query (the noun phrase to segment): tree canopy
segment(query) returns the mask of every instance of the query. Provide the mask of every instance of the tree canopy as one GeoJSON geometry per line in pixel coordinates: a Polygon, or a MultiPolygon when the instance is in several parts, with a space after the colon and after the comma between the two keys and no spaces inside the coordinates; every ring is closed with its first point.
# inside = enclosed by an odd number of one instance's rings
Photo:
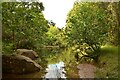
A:
{"type": "Polygon", "coordinates": [[[2,4],[2,18],[3,16],[2,23],[2,27],[3,25],[2,32],[3,41],[4,47],[3,45],[3,51],[5,47],[6,49],[8,45],[9,46],[13,49],[22,48],[34,48],[34,47],[42,45],[44,37],[44,33],[46,33],[48,29],[46,28],[48,28],[48,24],[47,19],[46,21],[42,12],[44,9],[43,4],[38,2],[13,2],[15,3],[11,2],[5,2],[3,3],[2,4]],[[4,44],[4,41],[5,42],[7,42],[7,44],[4,44]],[[39,45],[37,44],[39,41],[39,45]]]}
{"type": "Polygon", "coordinates": [[[76,2],[74,5],[73,9],[69,12],[67,20],[67,22],[65,30],[67,35],[70,42],[80,44],[85,43],[92,47],[96,46],[94,47],[97,47],[95,48],[100,47],[100,44],[101,46],[103,42],[106,38],[108,33],[109,24],[106,22],[107,16],[105,12],[102,8],[99,8],[96,4],[92,3],[80,3],[76,2]]]}
{"type": "Polygon", "coordinates": [[[2,31],[3,47],[3,51],[7,51],[9,52],[15,50],[19,48],[35,49],[39,49],[43,46],[58,46],[66,48],[73,47],[77,48],[75,52],[80,52],[87,53],[87,56],[89,51],[92,52],[98,53],[100,47],[108,42],[112,42],[115,44],[119,44],[119,40],[117,39],[120,33],[119,32],[119,4],[117,3],[105,3],[99,2],[95,3],[83,2],[76,1],[74,4],[73,8],[68,12],[66,23],[66,27],[61,29],[57,28],[56,23],[55,23],[51,20],[52,21],[45,20],[43,12],[45,8],[41,2],[3,2],[2,5],[2,27],[3,25],[2,31]]]}
{"type": "MultiPolygon", "coordinates": [[[[68,45],[73,46],[73,45],[77,46],[78,50],[82,55],[86,54],[90,56],[91,55],[92,57],[93,58],[99,55],[98,53],[99,53],[100,48],[110,40],[111,36],[110,35],[111,31],[117,33],[118,33],[119,32],[115,30],[118,30],[117,21],[118,21],[117,17],[118,18],[115,12],[116,12],[113,6],[114,3],[99,3],[101,2],[95,3],[90,3],[86,2],[82,3],[83,2],[76,1],[72,9],[68,14],[66,22],[66,26],[64,30],[66,36],[67,42],[68,40],[68,45]],[[96,54],[91,54],[90,53],[91,51],[96,54]],[[112,13],[112,14],[109,12],[110,10],[112,13]],[[112,7],[109,6],[111,6],[112,4],[112,7]]],[[[117,39],[114,34],[112,33],[113,34],[115,38],[113,39],[117,39]]],[[[119,34],[116,34],[116,35],[117,36],[119,34]]],[[[115,41],[119,42],[117,40],[115,41]]]]}

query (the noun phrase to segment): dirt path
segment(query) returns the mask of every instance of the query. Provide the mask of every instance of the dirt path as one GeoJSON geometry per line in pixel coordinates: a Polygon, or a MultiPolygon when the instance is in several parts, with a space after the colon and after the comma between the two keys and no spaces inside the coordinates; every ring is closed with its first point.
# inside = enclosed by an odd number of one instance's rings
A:
{"type": "Polygon", "coordinates": [[[79,68],[79,73],[78,71],[80,78],[94,78],[94,73],[96,69],[96,67],[94,65],[86,63],[84,63],[77,66],[78,70],[79,68]]]}

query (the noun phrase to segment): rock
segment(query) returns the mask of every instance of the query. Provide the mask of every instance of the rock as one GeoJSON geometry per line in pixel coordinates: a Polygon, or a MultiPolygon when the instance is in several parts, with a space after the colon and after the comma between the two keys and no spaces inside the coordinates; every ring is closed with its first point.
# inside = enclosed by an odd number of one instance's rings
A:
{"type": "Polygon", "coordinates": [[[41,68],[41,66],[37,63],[28,57],[21,55],[17,54],[15,55],[2,55],[2,69],[3,73],[10,73],[21,74],[35,72],[40,70],[41,68]]]}
{"type": "Polygon", "coordinates": [[[38,58],[38,55],[35,51],[26,49],[17,49],[16,53],[22,55],[23,55],[32,59],[32,60],[36,60],[34,59],[38,58]]]}

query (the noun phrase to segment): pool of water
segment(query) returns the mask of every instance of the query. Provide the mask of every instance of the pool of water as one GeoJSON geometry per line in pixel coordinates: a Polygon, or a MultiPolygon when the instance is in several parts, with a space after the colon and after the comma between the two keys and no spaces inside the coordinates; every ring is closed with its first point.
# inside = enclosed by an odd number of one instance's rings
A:
{"type": "Polygon", "coordinates": [[[64,69],[65,65],[64,67],[64,62],[60,61],[59,63],[52,64],[48,64],[48,67],[46,69],[46,73],[44,77],[45,78],[66,78],[65,73],[66,75],[66,71],[64,69]]]}

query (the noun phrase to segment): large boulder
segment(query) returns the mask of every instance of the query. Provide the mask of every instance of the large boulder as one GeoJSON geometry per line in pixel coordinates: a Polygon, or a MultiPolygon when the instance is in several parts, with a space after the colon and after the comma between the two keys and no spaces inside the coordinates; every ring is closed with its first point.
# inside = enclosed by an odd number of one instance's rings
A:
{"type": "Polygon", "coordinates": [[[26,49],[17,49],[16,53],[22,55],[23,55],[32,59],[32,60],[36,60],[34,59],[38,58],[38,55],[35,51],[26,49]]]}
{"type": "Polygon", "coordinates": [[[11,73],[20,74],[29,73],[33,72],[38,71],[41,69],[41,66],[37,63],[28,57],[21,55],[16,54],[14,55],[2,55],[2,69],[3,73],[11,73]]]}

